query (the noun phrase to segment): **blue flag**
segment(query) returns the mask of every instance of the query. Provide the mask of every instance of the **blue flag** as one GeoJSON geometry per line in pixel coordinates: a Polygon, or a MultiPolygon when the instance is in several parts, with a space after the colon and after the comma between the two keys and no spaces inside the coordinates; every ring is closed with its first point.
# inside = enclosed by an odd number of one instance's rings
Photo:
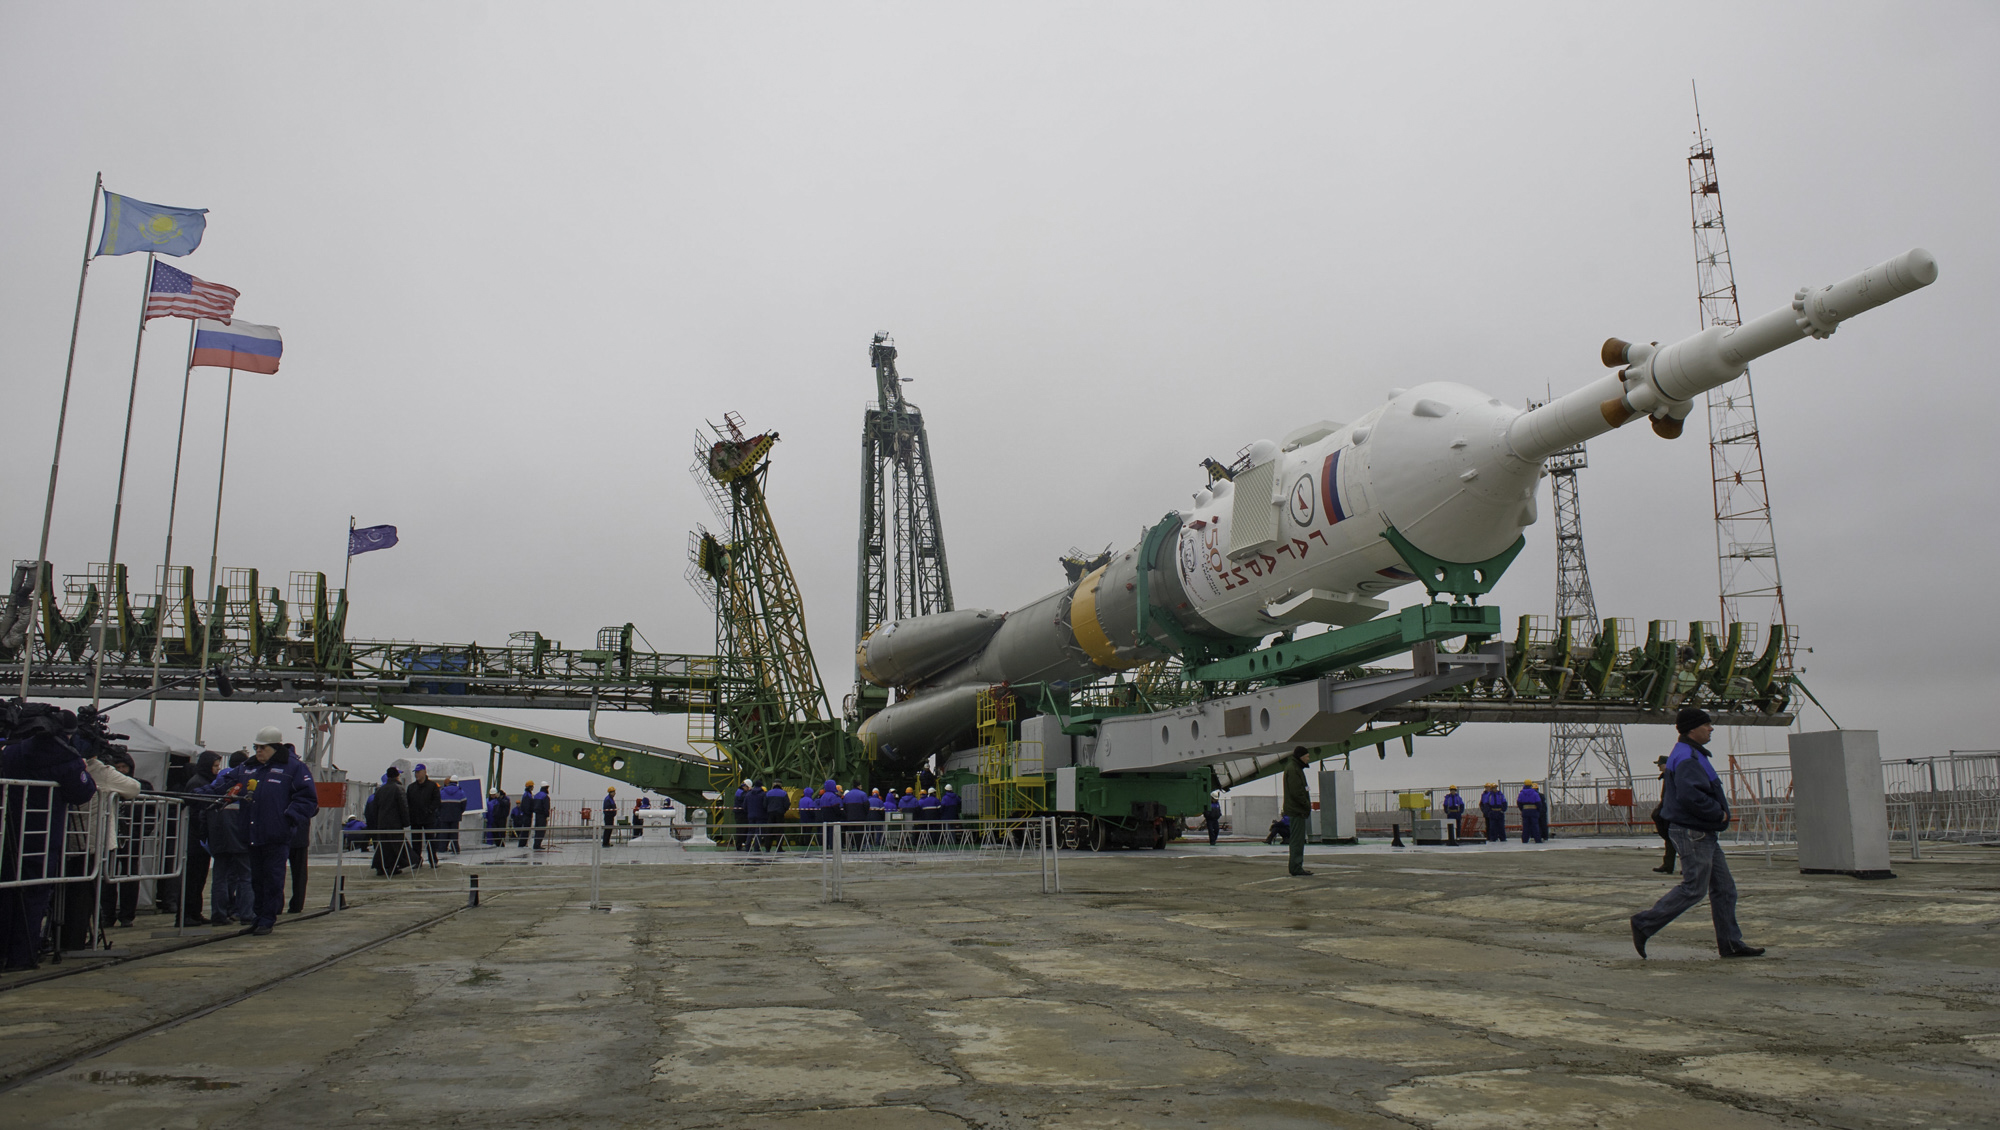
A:
{"type": "Polygon", "coordinates": [[[152,252],[174,256],[187,255],[198,247],[204,234],[206,209],[187,209],[155,205],[106,191],[104,195],[106,214],[97,255],[110,256],[141,252],[152,252]]]}
{"type": "Polygon", "coordinates": [[[380,525],[350,530],[348,556],[394,547],[398,542],[397,528],[393,525],[380,525]]]}

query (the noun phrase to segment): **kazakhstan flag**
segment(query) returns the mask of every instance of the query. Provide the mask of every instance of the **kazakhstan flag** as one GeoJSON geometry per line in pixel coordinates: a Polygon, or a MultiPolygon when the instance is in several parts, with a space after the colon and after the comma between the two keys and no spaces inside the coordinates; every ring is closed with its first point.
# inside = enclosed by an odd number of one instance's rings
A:
{"type": "Polygon", "coordinates": [[[173,256],[183,256],[197,249],[205,229],[205,209],[190,209],[161,206],[105,191],[106,216],[97,255],[111,256],[140,252],[152,252],[173,256]]]}

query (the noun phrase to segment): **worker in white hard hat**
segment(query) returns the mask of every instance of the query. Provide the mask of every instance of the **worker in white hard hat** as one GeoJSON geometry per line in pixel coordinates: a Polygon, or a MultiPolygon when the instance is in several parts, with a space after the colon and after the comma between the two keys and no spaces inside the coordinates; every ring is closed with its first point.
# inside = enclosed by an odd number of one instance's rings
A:
{"type": "Polygon", "coordinates": [[[507,794],[495,785],[489,791],[485,812],[485,845],[491,847],[499,847],[504,846],[505,831],[510,811],[507,794]]]}
{"type": "Polygon", "coordinates": [[[954,786],[948,784],[943,787],[943,792],[940,798],[940,816],[944,822],[945,843],[956,844],[960,839],[958,823],[962,816],[963,799],[955,790],[954,786]]]}
{"type": "Polygon", "coordinates": [[[254,908],[254,935],[269,935],[282,906],[285,869],[295,834],[312,820],[318,810],[317,791],[307,767],[296,758],[279,727],[266,727],[257,733],[254,754],[247,762],[221,775],[198,791],[240,797],[234,819],[249,856],[254,908]]]}

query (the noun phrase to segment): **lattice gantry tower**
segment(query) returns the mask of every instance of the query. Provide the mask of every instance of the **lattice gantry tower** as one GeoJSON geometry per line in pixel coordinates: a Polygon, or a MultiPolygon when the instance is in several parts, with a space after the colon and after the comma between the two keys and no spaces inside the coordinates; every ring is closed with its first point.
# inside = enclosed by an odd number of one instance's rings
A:
{"type": "MultiPolygon", "coordinates": [[[[1588,465],[1583,444],[1555,453],[1547,462],[1554,505],[1557,549],[1557,618],[1564,632],[1596,631],[1600,628],[1584,549],[1577,473],[1588,465]]],[[[1557,806],[1593,802],[1596,798],[1581,788],[1583,774],[1594,763],[1602,777],[1624,787],[1631,784],[1630,763],[1622,727],[1613,724],[1559,721],[1551,723],[1546,787],[1548,802],[1557,806]]],[[[1615,639],[1594,638],[1592,646],[1617,647],[1615,639]]]]}
{"type": "MultiPolygon", "coordinates": [[[[1719,582],[1720,624],[1744,623],[1746,633],[1758,626],[1781,637],[1779,665],[1786,672],[1792,668],[1797,637],[1787,615],[1750,371],[1706,394],[1709,433],[1719,582]]],[[[1740,325],[1741,315],[1725,223],[1713,146],[1702,125],[1696,101],[1696,139],[1687,158],[1701,328],[1740,325]]],[[[1754,652],[1757,641],[1745,639],[1745,646],[1754,652]]]]}
{"type": "MultiPolygon", "coordinates": [[[[932,463],[922,412],[904,398],[896,365],[898,351],[891,336],[881,332],[871,341],[870,358],[876,377],[878,401],[865,411],[857,571],[856,642],[882,623],[952,610],[953,602],[932,463]]],[[[857,678],[857,701],[865,714],[871,696],[883,693],[857,678]]]]}
{"type": "Polygon", "coordinates": [[[693,473],[728,532],[720,537],[699,527],[691,540],[689,577],[715,606],[720,670],[711,731],[690,712],[690,740],[718,750],[717,783],[737,775],[796,783],[852,774],[849,745],[830,709],[806,633],[804,612],[798,586],[769,512],[765,489],[776,432],[748,434],[739,415],[728,413],[721,427],[697,433],[693,473]]]}

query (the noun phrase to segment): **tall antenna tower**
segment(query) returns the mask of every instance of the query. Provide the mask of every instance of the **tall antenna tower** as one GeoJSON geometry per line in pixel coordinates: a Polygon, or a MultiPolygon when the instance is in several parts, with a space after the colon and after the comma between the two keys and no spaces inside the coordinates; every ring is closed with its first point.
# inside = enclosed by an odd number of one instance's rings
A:
{"type": "MultiPolygon", "coordinates": [[[[1713,489],[1721,624],[1744,623],[1744,647],[1754,652],[1757,642],[1749,636],[1761,626],[1781,637],[1779,663],[1785,671],[1792,667],[1797,635],[1787,616],[1750,371],[1706,394],[1713,489]]],[[[1701,120],[1696,92],[1696,138],[1687,161],[1701,328],[1740,325],[1741,316],[1724,218],[1713,147],[1701,120]]]]}
{"type": "MultiPolygon", "coordinates": [[[[1554,503],[1557,550],[1557,619],[1567,632],[1583,627],[1595,634],[1600,627],[1584,550],[1577,472],[1587,466],[1587,454],[1583,443],[1553,454],[1547,464],[1554,503]]],[[[1582,789],[1582,777],[1593,761],[1605,779],[1629,788],[1632,776],[1622,726],[1583,722],[1559,721],[1551,724],[1545,802],[1561,806],[1596,802],[1595,792],[1582,789]]],[[[1616,639],[1604,640],[1592,636],[1592,646],[1617,647],[1616,639]]]]}
{"type": "MultiPolygon", "coordinates": [[[[877,333],[870,345],[870,358],[877,382],[878,402],[865,411],[857,573],[856,643],[882,623],[951,610],[953,603],[930,452],[922,412],[904,398],[896,365],[898,350],[888,333],[877,333]]],[[[848,715],[856,721],[887,704],[886,691],[860,680],[857,668],[856,692],[848,704],[848,715]]]]}

